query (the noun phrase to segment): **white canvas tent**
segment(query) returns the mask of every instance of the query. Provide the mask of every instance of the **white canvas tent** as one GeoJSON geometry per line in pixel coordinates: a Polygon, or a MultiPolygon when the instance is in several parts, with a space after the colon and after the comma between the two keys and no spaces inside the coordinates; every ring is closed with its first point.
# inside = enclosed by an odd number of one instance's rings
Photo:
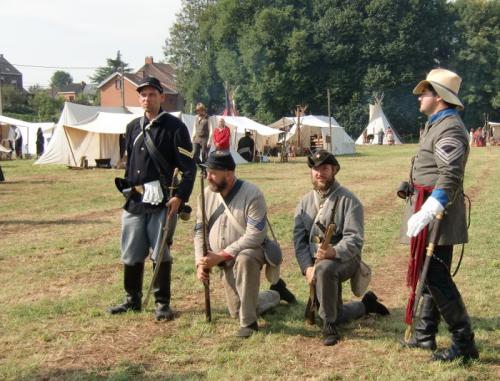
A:
{"type": "Polygon", "coordinates": [[[388,144],[387,135],[387,130],[391,127],[394,138],[394,144],[402,144],[402,143],[397,133],[388,120],[382,108],[382,103],[383,97],[376,97],[374,104],[369,104],[369,123],[365,129],[355,142],[359,145],[364,144],[379,144],[380,131],[384,131],[382,144],[388,144]]]}
{"type": "MultiPolygon", "coordinates": [[[[300,138],[302,146],[309,148],[311,137],[315,136],[322,139],[324,149],[328,149],[327,138],[330,134],[330,125],[328,116],[316,115],[308,115],[300,118],[300,138]]],[[[338,155],[351,154],[355,153],[355,148],[354,141],[345,131],[333,117],[331,118],[332,142],[332,153],[338,155]]],[[[291,127],[286,136],[287,144],[298,144],[298,134],[297,117],[284,117],[269,126],[276,128],[291,127]]]]}
{"type": "Polygon", "coordinates": [[[500,123],[498,122],[488,122],[488,124],[491,129],[491,135],[495,140],[496,141],[500,141],[500,123]]]}
{"type": "MultiPolygon", "coordinates": [[[[90,166],[95,165],[95,159],[110,159],[110,165],[116,165],[120,158],[119,135],[125,133],[126,125],[132,120],[143,114],[142,108],[129,107],[125,110],[120,107],[109,107],[87,106],[66,102],[59,121],[54,130],[54,135],[41,158],[34,164],[62,164],[74,166],[79,166],[81,157],[85,156],[90,166]]],[[[170,113],[183,120],[188,129],[192,129],[194,117],[177,112],[170,113]]]]}
{"type": "Polygon", "coordinates": [[[28,122],[21,120],[1,115],[0,116],[1,131],[2,140],[6,140],[9,133],[7,131],[15,126],[19,127],[23,140],[22,152],[24,156],[26,154],[36,155],[36,146],[37,132],[38,128],[42,128],[46,143],[49,140],[53,132],[55,124],[50,122],[44,123],[40,123],[28,122]]]}

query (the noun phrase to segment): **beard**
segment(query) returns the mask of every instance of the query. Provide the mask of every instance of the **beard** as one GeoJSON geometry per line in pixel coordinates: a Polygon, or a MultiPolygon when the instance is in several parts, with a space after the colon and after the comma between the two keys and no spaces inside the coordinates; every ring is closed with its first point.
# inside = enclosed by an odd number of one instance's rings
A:
{"type": "Polygon", "coordinates": [[[224,178],[217,182],[212,180],[208,180],[208,186],[211,191],[216,193],[220,193],[225,189],[227,188],[228,184],[227,180],[224,178]]]}
{"type": "Polygon", "coordinates": [[[328,190],[333,184],[335,180],[335,176],[331,176],[333,177],[323,180],[315,180],[315,179],[311,177],[311,181],[313,185],[314,190],[321,192],[324,192],[328,190]]]}

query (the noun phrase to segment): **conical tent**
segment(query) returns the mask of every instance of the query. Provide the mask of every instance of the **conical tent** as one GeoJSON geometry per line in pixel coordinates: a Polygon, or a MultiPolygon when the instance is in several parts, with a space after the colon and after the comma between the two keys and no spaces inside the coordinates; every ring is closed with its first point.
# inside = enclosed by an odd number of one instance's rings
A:
{"type": "Polygon", "coordinates": [[[364,144],[389,144],[388,136],[388,132],[392,132],[394,144],[402,144],[401,140],[384,113],[382,107],[382,103],[383,97],[375,97],[374,104],[369,104],[369,123],[362,133],[358,138],[355,143],[359,145],[364,144]],[[378,140],[382,137],[382,143],[378,140]]]}

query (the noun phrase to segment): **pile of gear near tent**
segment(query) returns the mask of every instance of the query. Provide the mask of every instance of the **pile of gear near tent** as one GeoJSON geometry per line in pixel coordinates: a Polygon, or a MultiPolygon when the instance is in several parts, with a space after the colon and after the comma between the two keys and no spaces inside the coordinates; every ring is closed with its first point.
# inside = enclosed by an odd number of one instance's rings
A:
{"type": "MultiPolygon", "coordinates": [[[[293,117],[284,117],[271,124],[270,127],[286,131],[285,139],[287,146],[293,145],[299,148],[299,139],[301,148],[312,151],[319,148],[328,150],[330,137],[330,119],[328,116],[316,115],[308,115],[299,118],[293,117]]],[[[331,152],[336,155],[355,154],[355,146],[354,141],[345,131],[333,117],[331,117],[331,129],[332,139],[331,152]]],[[[270,145],[283,142],[281,137],[279,141],[269,141],[270,145]]]]}
{"type": "Polygon", "coordinates": [[[393,144],[403,144],[397,133],[390,123],[383,111],[382,104],[383,96],[374,98],[374,104],[369,104],[369,120],[368,124],[356,141],[355,143],[359,145],[364,144],[390,144],[387,138],[389,130],[392,130],[393,140],[393,144]],[[382,138],[382,142],[380,142],[380,138],[382,138]]]}

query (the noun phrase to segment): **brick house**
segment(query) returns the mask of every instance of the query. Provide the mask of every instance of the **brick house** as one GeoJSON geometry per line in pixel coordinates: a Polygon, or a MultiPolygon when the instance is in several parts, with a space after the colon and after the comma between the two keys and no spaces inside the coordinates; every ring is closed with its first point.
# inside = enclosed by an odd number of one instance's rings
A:
{"type": "Polygon", "coordinates": [[[86,83],[82,81],[81,83],[72,83],[62,87],[63,88],[57,89],[56,96],[60,96],[64,98],[65,101],[70,102],[74,102],[77,96],[82,93],[86,85],[86,83]]]}
{"type": "Polygon", "coordinates": [[[21,91],[23,91],[23,86],[22,73],[20,72],[11,64],[4,58],[3,54],[0,54],[0,83],[3,85],[8,85],[12,86],[21,91]]]}
{"type": "Polygon", "coordinates": [[[122,105],[140,107],[136,90],[138,85],[145,76],[154,76],[160,81],[163,87],[166,98],[162,104],[162,108],[167,111],[176,111],[182,109],[183,103],[183,99],[177,91],[175,80],[175,70],[170,64],[154,63],[153,57],[149,56],[145,58],[145,64],[134,73],[124,73],[122,81],[122,74],[118,72],[112,74],[98,85],[100,93],[101,106],[110,107],[118,107],[122,105]],[[124,98],[122,101],[122,93],[124,98]]]}

